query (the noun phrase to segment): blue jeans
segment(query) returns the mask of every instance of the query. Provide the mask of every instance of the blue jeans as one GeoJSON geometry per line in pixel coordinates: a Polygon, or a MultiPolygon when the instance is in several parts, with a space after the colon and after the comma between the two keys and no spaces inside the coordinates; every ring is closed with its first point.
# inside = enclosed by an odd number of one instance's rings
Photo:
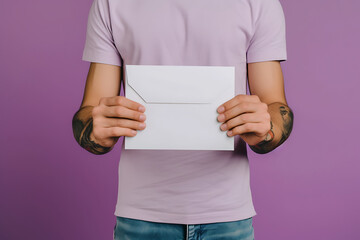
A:
{"type": "Polygon", "coordinates": [[[227,222],[219,222],[215,223],[190,225],[186,224],[176,224],[153,222],[134,219],[116,216],[116,224],[114,228],[114,240],[254,240],[254,231],[252,223],[252,217],[242,220],[227,222]]]}

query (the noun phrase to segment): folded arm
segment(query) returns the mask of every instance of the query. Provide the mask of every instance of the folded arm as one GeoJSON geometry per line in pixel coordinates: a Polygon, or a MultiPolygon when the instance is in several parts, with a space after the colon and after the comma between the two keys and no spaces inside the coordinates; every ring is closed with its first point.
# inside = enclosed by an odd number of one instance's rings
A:
{"type": "Polygon", "coordinates": [[[89,68],[82,102],[80,108],[74,115],[72,121],[72,125],[74,137],[81,147],[85,149],[89,152],[98,155],[104,154],[112,150],[116,142],[115,137],[112,146],[102,146],[94,140],[93,133],[93,119],[92,114],[93,108],[99,104],[101,98],[115,96],[119,95],[120,90],[121,72],[121,68],[118,66],[106,64],[91,62],[89,68]]]}
{"type": "Polygon", "coordinates": [[[284,81],[281,66],[279,61],[267,61],[263,62],[248,63],[248,77],[250,93],[259,97],[261,102],[268,104],[268,111],[271,117],[272,130],[274,137],[271,141],[267,142],[263,141],[255,145],[248,145],[255,153],[263,154],[272,151],[283,143],[289,136],[292,130],[293,124],[294,114],[292,110],[288,105],[286,100],[284,88],[284,81]]]}

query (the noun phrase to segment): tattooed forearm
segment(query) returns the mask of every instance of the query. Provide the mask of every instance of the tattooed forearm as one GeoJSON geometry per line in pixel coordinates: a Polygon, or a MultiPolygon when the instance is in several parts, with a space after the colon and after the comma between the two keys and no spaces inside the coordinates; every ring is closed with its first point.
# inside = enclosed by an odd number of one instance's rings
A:
{"type": "Polygon", "coordinates": [[[81,147],[92,153],[97,155],[104,154],[108,152],[113,148],[111,147],[104,147],[98,144],[90,139],[90,135],[92,131],[93,126],[92,122],[93,120],[91,116],[91,112],[92,108],[91,107],[87,107],[85,108],[81,108],[74,116],[72,120],[72,125],[74,137],[81,147]]]}
{"type": "Polygon", "coordinates": [[[253,146],[248,146],[255,152],[261,154],[267,153],[273,150],[282,144],[289,136],[292,130],[293,124],[294,115],[292,111],[289,106],[285,105],[282,103],[273,103],[269,105],[268,110],[271,116],[271,126],[274,137],[270,142],[263,141],[253,146]]]}
{"type": "Polygon", "coordinates": [[[293,124],[293,120],[294,116],[292,111],[289,107],[283,106],[281,106],[280,109],[280,113],[282,117],[283,122],[282,126],[283,125],[281,138],[278,144],[276,145],[281,145],[289,136],[292,130],[293,124]]]}

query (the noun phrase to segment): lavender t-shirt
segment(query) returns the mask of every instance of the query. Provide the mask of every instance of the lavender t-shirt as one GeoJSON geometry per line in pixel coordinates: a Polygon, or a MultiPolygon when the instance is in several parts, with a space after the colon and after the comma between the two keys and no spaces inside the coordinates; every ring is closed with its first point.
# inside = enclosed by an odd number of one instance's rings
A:
{"type": "MultiPolygon", "coordinates": [[[[285,20],[283,10],[279,0],[150,0],[93,0],[88,19],[86,39],[82,60],[120,66],[131,65],[176,65],[235,66],[235,94],[245,94],[247,77],[246,63],[274,60],[283,61],[287,59],[285,32],[285,20]]],[[[122,148],[119,165],[118,199],[114,215],[119,216],[157,222],[188,224],[201,224],[245,219],[256,215],[251,196],[249,167],[246,144],[237,134],[235,138],[235,151],[183,150],[144,150],[124,149],[123,141],[118,142],[122,148]]]]}

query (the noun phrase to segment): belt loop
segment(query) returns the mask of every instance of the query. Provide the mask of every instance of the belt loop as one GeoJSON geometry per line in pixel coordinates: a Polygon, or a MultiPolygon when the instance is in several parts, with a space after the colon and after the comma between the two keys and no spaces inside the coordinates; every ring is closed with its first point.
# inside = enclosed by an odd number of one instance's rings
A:
{"type": "Polygon", "coordinates": [[[188,224],[186,224],[186,240],[188,240],[188,224]]]}

